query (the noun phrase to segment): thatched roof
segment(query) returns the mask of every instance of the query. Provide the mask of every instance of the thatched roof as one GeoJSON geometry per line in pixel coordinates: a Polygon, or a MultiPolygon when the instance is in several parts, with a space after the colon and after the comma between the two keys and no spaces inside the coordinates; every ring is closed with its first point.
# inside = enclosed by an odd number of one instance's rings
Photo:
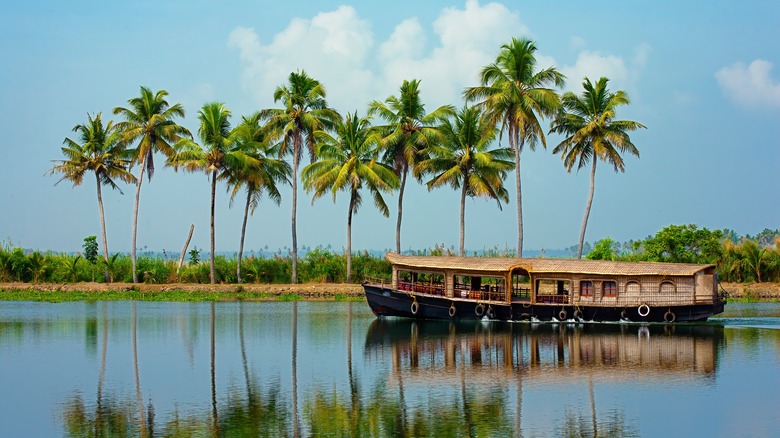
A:
{"type": "Polygon", "coordinates": [[[622,262],[595,260],[552,259],[534,258],[508,258],[474,257],[422,256],[406,256],[391,252],[387,252],[386,257],[393,265],[410,269],[449,270],[501,274],[515,268],[520,268],[534,274],[545,273],[570,273],[600,275],[640,276],[645,275],[674,276],[691,276],[706,269],[715,267],[711,265],[649,262],[622,262]]]}

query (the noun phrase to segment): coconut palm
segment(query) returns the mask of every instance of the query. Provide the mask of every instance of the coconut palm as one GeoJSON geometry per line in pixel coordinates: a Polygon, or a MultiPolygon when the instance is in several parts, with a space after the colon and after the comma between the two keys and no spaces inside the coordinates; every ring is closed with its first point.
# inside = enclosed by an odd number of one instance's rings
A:
{"type": "Polygon", "coordinates": [[[621,154],[627,153],[639,157],[639,152],[631,141],[628,131],[633,131],[646,126],[638,122],[625,120],[615,120],[617,107],[630,104],[629,96],[623,91],[612,92],[607,88],[608,78],[602,77],[594,84],[586,77],[583,83],[584,92],[579,97],[572,92],[565,93],[561,98],[562,107],[551,126],[550,132],[563,134],[567,137],[553,150],[554,154],[560,154],[568,172],[576,165],[578,171],[592,161],[589,196],[587,201],[581,229],[577,257],[581,259],[584,237],[594,193],[596,165],[599,159],[611,164],[615,171],[624,172],[625,166],[621,154]]]}
{"type": "Polygon", "coordinates": [[[389,96],[384,102],[374,101],[369,104],[368,117],[377,115],[386,121],[387,125],[377,127],[385,134],[382,143],[385,151],[383,161],[387,163],[391,163],[400,180],[396,233],[396,252],[401,253],[401,244],[400,240],[403,206],[403,197],[409,168],[413,169],[413,174],[421,181],[420,176],[414,172],[415,165],[423,158],[421,154],[423,149],[437,144],[440,137],[438,126],[443,120],[455,113],[455,108],[450,105],[442,106],[430,113],[426,114],[420,95],[419,86],[420,80],[404,80],[399,91],[399,96],[389,96]]]}
{"type": "Polygon", "coordinates": [[[368,118],[360,118],[355,114],[347,114],[345,121],[337,121],[335,128],[335,137],[324,131],[315,131],[314,136],[317,143],[317,155],[319,160],[305,167],[302,172],[302,177],[306,190],[314,190],[312,202],[327,192],[331,192],[335,203],[336,192],[347,189],[350,193],[347,222],[347,266],[346,281],[351,282],[351,237],[352,217],[362,204],[361,189],[366,188],[371,194],[375,205],[384,216],[389,216],[389,210],[382,196],[382,192],[388,192],[399,186],[398,178],[391,167],[377,161],[381,137],[378,131],[372,130],[368,118]]]}
{"type": "Polygon", "coordinates": [[[547,87],[551,86],[562,87],[566,77],[553,66],[536,72],[535,43],[529,40],[512,38],[512,42],[502,45],[496,61],[482,68],[480,75],[481,86],[467,88],[463,93],[467,101],[476,101],[478,106],[484,109],[486,117],[494,124],[500,127],[501,137],[506,129],[511,149],[514,151],[518,227],[517,256],[522,258],[523,244],[523,224],[520,155],[526,143],[533,152],[538,141],[546,148],[546,140],[540,122],[540,118],[554,115],[559,105],[559,99],[556,91],[547,87]]]}
{"type": "Polygon", "coordinates": [[[230,201],[231,205],[236,195],[244,188],[247,196],[245,205],[237,264],[237,282],[241,284],[241,265],[247,221],[249,214],[253,214],[265,192],[271,200],[278,205],[282,199],[277,187],[277,183],[288,183],[291,172],[289,164],[284,161],[273,158],[278,155],[278,148],[267,141],[264,128],[261,124],[260,113],[255,113],[250,116],[243,116],[242,121],[234,130],[231,135],[237,150],[241,150],[254,160],[252,165],[234,171],[227,175],[228,186],[232,188],[230,201]]]}
{"type": "MultiPolygon", "coordinates": [[[[115,125],[110,121],[104,127],[100,112],[94,117],[88,115],[88,123],[74,126],[73,131],[78,133],[78,142],[65,137],[64,145],[61,150],[66,159],[53,161],[55,164],[49,174],[59,173],[63,176],[54,185],[64,180],[72,182],[74,187],[82,184],[85,173],[93,172],[96,178],[97,196],[100,216],[104,261],[108,261],[108,250],[105,219],[101,188],[105,185],[122,192],[114,181],[119,180],[129,183],[135,182],[136,178],[128,170],[131,156],[115,125]]],[[[105,281],[110,280],[106,271],[105,281]]]]}
{"type": "Polygon", "coordinates": [[[460,189],[460,229],[459,256],[464,256],[465,217],[466,197],[484,197],[496,200],[501,209],[501,201],[508,202],[508,193],[503,184],[507,172],[514,167],[511,149],[505,148],[489,149],[491,143],[497,135],[496,127],[484,117],[482,111],[477,107],[464,106],[455,117],[444,122],[440,128],[444,139],[441,146],[430,147],[427,152],[431,157],[419,163],[420,172],[433,174],[427,185],[428,189],[449,185],[456,190],[460,189]]]}
{"type": "Polygon", "coordinates": [[[148,88],[141,86],[140,91],[140,96],[128,100],[129,108],[121,107],[114,108],[113,112],[124,117],[125,121],[117,123],[117,128],[123,132],[123,140],[129,143],[138,140],[138,145],[134,152],[134,163],[139,165],[140,169],[136,181],[136,192],[133,216],[131,254],[132,274],[134,283],[138,282],[136,267],[137,224],[140,194],[144,171],[150,182],[154,172],[154,152],[161,152],[168,157],[174,153],[172,144],[184,137],[191,137],[190,131],[174,122],[176,117],[184,117],[184,108],[179,104],[169,105],[166,99],[168,93],[164,90],[160,90],[155,93],[148,88]]]}
{"type": "Polygon", "coordinates": [[[250,157],[245,151],[235,148],[235,144],[230,136],[231,130],[229,119],[232,114],[223,103],[213,102],[204,105],[198,113],[198,119],[200,123],[198,134],[201,144],[185,139],[175,144],[175,153],[168,158],[166,164],[173,166],[175,170],[182,168],[186,171],[192,172],[203,171],[211,178],[210,215],[210,284],[216,284],[215,269],[215,204],[217,179],[225,179],[236,169],[240,169],[256,164],[256,160],[250,157]]]}
{"type": "Polygon", "coordinates": [[[311,160],[314,161],[314,140],[313,135],[314,131],[329,129],[333,124],[340,117],[337,112],[327,106],[325,88],[319,81],[307,75],[304,71],[290,73],[287,84],[278,86],[275,90],[273,95],[275,103],[281,101],[283,108],[265,109],[260,112],[262,118],[268,120],[267,125],[270,135],[282,138],[280,152],[280,156],[289,153],[293,155],[292,194],[292,212],[291,216],[292,234],[292,267],[291,280],[293,284],[297,283],[297,187],[298,169],[302,152],[304,145],[308,148],[311,160]]]}

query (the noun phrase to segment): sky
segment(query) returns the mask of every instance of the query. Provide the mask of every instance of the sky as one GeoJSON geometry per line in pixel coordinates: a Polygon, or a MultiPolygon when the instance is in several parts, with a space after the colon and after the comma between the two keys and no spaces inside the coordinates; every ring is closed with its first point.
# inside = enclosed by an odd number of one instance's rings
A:
{"type": "MultiPolygon", "coordinates": [[[[180,123],[196,133],[198,109],[209,101],[225,102],[236,120],[259,109],[276,107],[271,94],[294,71],[303,70],[324,84],[329,104],[343,114],[356,111],[364,115],[369,102],[397,94],[403,79],[421,79],[421,96],[428,112],[445,103],[461,108],[463,88],[478,84],[478,70],[495,59],[501,45],[522,36],[536,41],[538,68],[556,67],[568,77],[563,91],[581,92],[582,78],[608,77],[610,89],[627,91],[631,101],[616,117],[640,122],[648,127],[630,135],[641,157],[625,156],[625,173],[615,173],[609,165],[599,166],[585,241],[642,239],[671,224],[689,224],[747,234],[780,227],[780,21],[780,2],[749,0],[742,2],[635,1],[607,2],[465,1],[332,2],[328,1],[267,2],[232,0],[221,2],[194,0],[111,2],[76,0],[65,2],[32,0],[5,5],[0,20],[0,128],[4,134],[0,146],[0,242],[34,250],[79,251],[86,235],[101,235],[94,178],[77,187],[48,174],[73,126],[87,122],[87,115],[102,112],[104,120],[116,118],[111,111],[139,94],[139,86],[167,90],[169,103],[182,103],[187,114],[180,123]]],[[[566,248],[577,243],[589,185],[589,169],[568,173],[553,149],[563,138],[549,134],[546,146],[522,152],[521,169],[526,250],[566,248]]],[[[208,248],[210,184],[205,174],[178,173],[159,164],[153,180],[142,185],[137,246],[142,250],[180,252],[192,224],[196,225],[191,247],[208,248]]],[[[459,201],[458,192],[446,187],[430,191],[411,180],[404,197],[402,249],[426,249],[438,244],[458,247],[459,201]]],[[[466,208],[466,250],[514,248],[517,234],[514,174],[505,181],[511,201],[500,210],[494,201],[469,199],[466,208]]],[[[347,194],[311,200],[311,194],[299,192],[298,237],[299,246],[343,248],[346,240],[347,194]]],[[[291,247],[291,188],[284,187],[279,207],[265,198],[248,223],[246,251],[291,247]]],[[[367,202],[353,220],[353,250],[394,248],[397,195],[390,195],[390,218],[385,218],[367,202]]],[[[129,252],[135,186],[122,185],[120,191],[103,190],[110,252],[129,252]]],[[[243,210],[240,200],[231,208],[224,184],[217,189],[216,251],[237,251],[243,210]]]]}

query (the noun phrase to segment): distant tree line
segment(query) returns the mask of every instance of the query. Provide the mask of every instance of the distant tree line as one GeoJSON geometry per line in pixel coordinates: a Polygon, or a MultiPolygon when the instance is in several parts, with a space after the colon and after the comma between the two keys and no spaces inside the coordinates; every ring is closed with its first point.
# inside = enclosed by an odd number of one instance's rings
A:
{"type": "MultiPolygon", "coordinates": [[[[755,236],[739,236],[732,230],[710,230],[692,225],[671,225],[642,240],[616,242],[609,238],[599,239],[585,257],[592,260],[639,261],[716,264],[721,281],[736,282],[780,282],[780,230],[764,230],[755,236]]],[[[129,255],[117,253],[111,256],[107,262],[99,258],[95,235],[85,238],[84,252],[77,254],[31,251],[7,244],[0,245],[0,282],[64,283],[95,281],[95,269],[108,271],[110,282],[133,282],[132,265],[129,255]]],[[[389,278],[392,270],[390,264],[381,256],[358,250],[352,258],[352,275],[347,281],[347,258],[344,252],[337,252],[327,248],[310,248],[300,260],[300,282],[361,282],[366,279],[389,278]]],[[[290,282],[292,266],[291,252],[279,251],[270,256],[257,257],[253,254],[246,258],[214,256],[215,278],[218,283],[238,283],[237,267],[240,262],[245,282],[286,284],[290,282]]],[[[137,262],[138,278],[145,283],[209,283],[211,279],[211,265],[200,260],[200,250],[194,248],[190,253],[189,261],[179,269],[177,262],[165,256],[159,257],[149,253],[142,253],[137,262]]],[[[456,248],[438,244],[431,248],[412,251],[418,255],[443,256],[459,255],[456,248]]],[[[470,255],[486,257],[516,257],[513,249],[489,248],[470,255]]]]}

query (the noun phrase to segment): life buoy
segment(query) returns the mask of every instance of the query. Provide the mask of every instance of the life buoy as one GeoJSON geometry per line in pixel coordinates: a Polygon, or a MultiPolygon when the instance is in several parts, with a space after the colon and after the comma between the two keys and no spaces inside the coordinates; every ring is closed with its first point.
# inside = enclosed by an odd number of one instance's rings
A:
{"type": "Polygon", "coordinates": [[[668,323],[672,323],[675,322],[676,318],[676,315],[669,309],[664,315],[664,321],[668,323]]]}
{"type": "Polygon", "coordinates": [[[490,319],[494,319],[495,317],[495,312],[493,308],[492,307],[488,307],[486,314],[486,316],[490,319]]]}
{"type": "Polygon", "coordinates": [[[573,312],[573,317],[576,319],[582,319],[583,315],[583,312],[579,309],[575,309],[574,314],[573,312]]]}
{"type": "Polygon", "coordinates": [[[650,311],[650,307],[646,304],[642,303],[637,309],[638,313],[641,317],[645,317],[649,315],[650,311]]]}
{"type": "Polygon", "coordinates": [[[485,312],[485,308],[483,304],[479,303],[475,308],[475,313],[476,315],[481,317],[484,313],[485,312]]]}
{"type": "Polygon", "coordinates": [[[558,314],[559,320],[562,321],[566,320],[567,314],[567,313],[565,309],[561,309],[559,313],[558,314]]]}
{"type": "Polygon", "coordinates": [[[415,300],[411,305],[411,312],[413,315],[417,315],[419,311],[419,305],[417,301],[415,300]]]}
{"type": "Polygon", "coordinates": [[[453,302],[449,308],[449,315],[450,317],[454,317],[456,313],[456,309],[454,305],[454,303],[453,302]]]}

